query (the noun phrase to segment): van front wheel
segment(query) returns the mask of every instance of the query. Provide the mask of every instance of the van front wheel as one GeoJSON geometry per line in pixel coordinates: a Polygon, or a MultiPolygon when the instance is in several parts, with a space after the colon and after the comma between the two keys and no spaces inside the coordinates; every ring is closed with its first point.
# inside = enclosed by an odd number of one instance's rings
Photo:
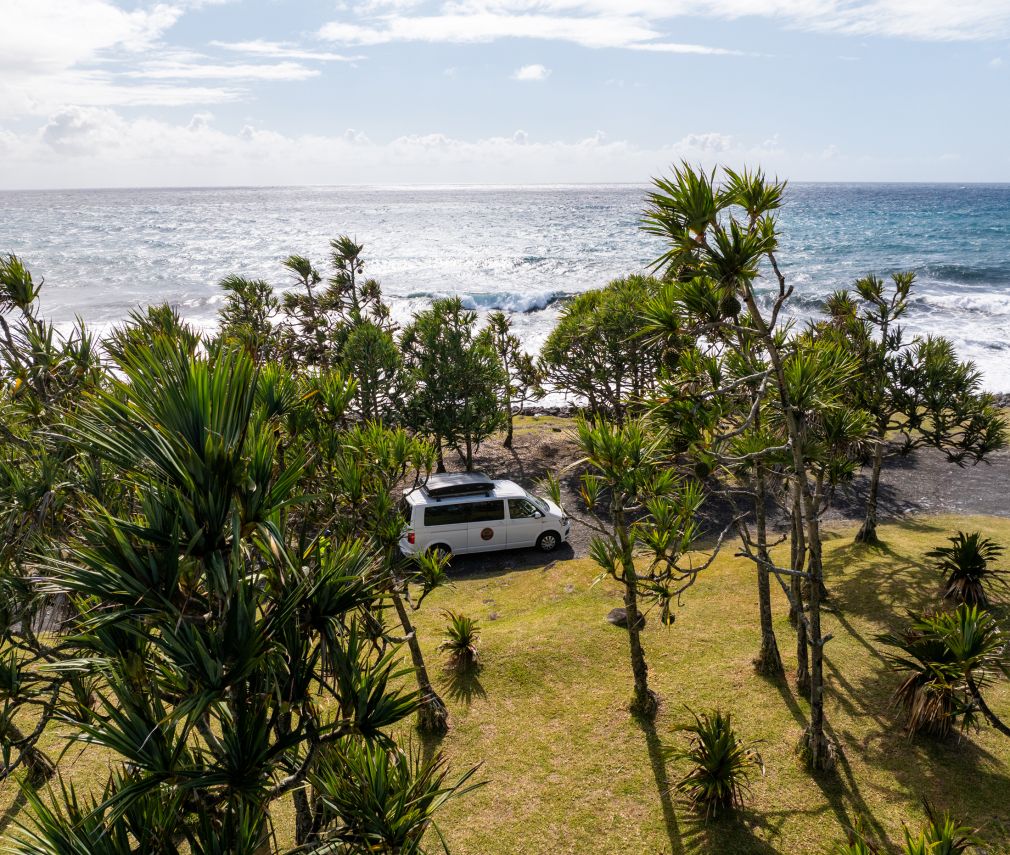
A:
{"type": "Polygon", "coordinates": [[[537,548],[541,551],[547,553],[554,551],[560,543],[560,536],[555,532],[549,531],[541,534],[537,541],[537,548]]]}

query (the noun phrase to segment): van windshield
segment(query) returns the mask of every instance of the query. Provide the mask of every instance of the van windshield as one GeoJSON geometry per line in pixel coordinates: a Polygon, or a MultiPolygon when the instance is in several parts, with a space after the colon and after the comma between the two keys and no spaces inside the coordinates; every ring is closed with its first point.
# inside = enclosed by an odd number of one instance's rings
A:
{"type": "Polygon", "coordinates": [[[543,500],[527,492],[524,494],[542,513],[546,515],[549,509],[547,503],[543,500]]]}

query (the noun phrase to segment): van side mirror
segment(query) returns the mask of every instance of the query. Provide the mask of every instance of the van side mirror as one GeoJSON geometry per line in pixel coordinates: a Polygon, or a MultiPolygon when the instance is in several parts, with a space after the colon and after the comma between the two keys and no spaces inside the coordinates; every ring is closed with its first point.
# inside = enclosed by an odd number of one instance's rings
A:
{"type": "Polygon", "coordinates": [[[544,517],[544,515],[541,511],[537,510],[535,510],[533,515],[535,519],[540,519],[544,517]]]}

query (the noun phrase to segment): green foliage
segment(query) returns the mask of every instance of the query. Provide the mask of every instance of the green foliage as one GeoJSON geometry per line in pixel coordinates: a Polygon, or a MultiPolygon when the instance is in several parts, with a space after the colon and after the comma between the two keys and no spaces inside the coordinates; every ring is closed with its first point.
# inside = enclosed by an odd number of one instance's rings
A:
{"type": "Polygon", "coordinates": [[[446,653],[449,667],[455,670],[465,671],[476,666],[479,660],[478,646],[480,639],[478,621],[471,617],[448,610],[443,612],[447,622],[444,634],[444,639],[439,646],[439,650],[446,653]]]}
{"type": "Polygon", "coordinates": [[[125,323],[113,329],[103,342],[105,349],[114,360],[120,363],[127,359],[130,352],[134,350],[142,350],[149,345],[156,342],[168,343],[176,349],[189,354],[195,353],[201,343],[201,335],[182,319],[175,307],[164,304],[131,311],[125,323]]]}
{"type": "MultiPolygon", "coordinates": [[[[927,818],[923,825],[917,832],[913,832],[906,823],[903,828],[900,855],[958,855],[972,850],[981,843],[975,830],[961,824],[948,813],[938,816],[929,801],[924,801],[927,818]]],[[[873,843],[863,831],[862,823],[857,821],[850,833],[846,843],[836,845],[832,855],[883,855],[884,850],[873,843]]]]}
{"type": "Polygon", "coordinates": [[[226,293],[226,301],[219,313],[220,327],[219,336],[225,342],[245,348],[259,362],[271,357],[276,346],[273,320],[280,311],[280,303],[274,295],[272,287],[263,280],[251,280],[232,274],[221,281],[220,286],[226,293]]]}
{"type": "Polygon", "coordinates": [[[990,604],[990,590],[995,587],[1007,589],[1007,571],[990,566],[1004,553],[1004,548],[988,538],[982,536],[980,532],[967,533],[960,531],[948,539],[950,546],[938,547],[928,552],[927,556],[936,560],[937,569],[945,576],[943,596],[956,604],[965,604],[987,608],[990,604]]]}
{"type": "Polygon", "coordinates": [[[659,284],[655,279],[636,275],[613,281],[604,288],[580,294],[565,305],[556,326],[549,335],[541,352],[543,370],[554,387],[585,399],[591,414],[622,420],[629,407],[641,409],[642,399],[653,389],[663,348],[653,340],[643,336],[642,307],[656,295],[659,284]]]}
{"type": "MultiPolygon", "coordinates": [[[[397,647],[381,629],[389,558],[384,542],[394,538],[390,492],[411,463],[424,460],[423,444],[375,425],[344,436],[346,447],[359,449],[354,484],[337,479],[336,488],[355,509],[338,537],[319,534],[295,549],[287,527],[290,516],[305,513],[300,485],[313,475],[301,450],[284,451],[285,427],[332,407],[345,406],[349,387],[338,375],[316,375],[311,392],[303,394],[296,378],[275,363],[258,372],[251,353],[215,345],[199,356],[162,331],[147,340],[127,335],[119,357],[120,374],[92,391],[66,432],[77,454],[100,461],[127,490],[127,503],[90,502],[75,541],[45,561],[45,577],[36,592],[62,598],[71,607],[66,634],[31,657],[12,648],[0,667],[5,736],[11,713],[39,705],[41,694],[59,683],[24,685],[28,668],[45,656],[43,675],[59,674],[68,688],[58,709],[72,740],[108,752],[111,772],[101,795],[81,801],[70,788],[54,794],[55,807],[36,803],[33,822],[21,831],[15,852],[128,852],[137,840],[153,852],[259,853],[269,846],[271,802],[306,786],[322,758],[346,781],[358,774],[360,753],[378,759],[395,749],[388,731],[417,709],[418,696],[403,689],[397,647]],[[350,739],[359,746],[358,753],[341,749],[350,739]]],[[[396,787],[419,797],[390,801],[384,825],[370,830],[369,851],[415,851],[432,812],[454,790],[438,757],[426,765],[405,763],[395,770],[396,787]]],[[[350,827],[371,825],[366,806],[317,815],[308,800],[297,798],[299,843],[319,852],[343,843],[350,827]]]]}
{"type": "Polygon", "coordinates": [[[504,383],[500,391],[507,424],[507,432],[504,444],[507,449],[512,445],[513,414],[522,412],[526,403],[539,399],[544,396],[542,367],[523,348],[520,339],[511,332],[511,321],[502,311],[496,311],[488,316],[487,325],[480,335],[497,355],[503,371],[504,383]]]}
{"type": "Polygon", "coordinates": [[[307,850],[321,852],[342,851],[380,855],[423,855],[437,850],[423,844],[423,839],[430,828],[442,844],[442,851],[447,851],[435,821],[435,813],[449,800],[463,795],[481,785],[467,783],[477,770],[472,769],[458,780],[449,782],[445,761],[438,757],[423,759],[420,752],[395,750],[350,737],[330,748],[312,775],[312,784],[319,796],[324,817],[336,827],[331,838],[347,849],[334,850],[332,845],[307,850]]]}
{"type": "Polygon", "coordinates": [[[733,727],[731,714],[717,710],[698,714],[690,711],[693,721],[678,726],[675,730],[688,736],[687,746],[670,748],[666,752],[668,758],[687,761],[690,765],[689,771],[675,784],[675,788],[683,795],[690,806],[707,820],[711,819],[726,811],[743,806],[751,774],[759,768],[763,775],[764,768],[759,754],[739,738],[733,727]]]}
{"type": "Polygon", "coordinates": [[[904,713],[908,734],[922,733],[945,738],[958,726],[962,731],[978,723],[978,710],[973,688],[980,689],[1007,670],[1005,641],[993,616],[975,606],[963,604],[952,611],[926,615],[909,613],[910,625],[900,633],[881,636],[880,641],[897,652],[887,654],[893,669],[908,674],[894,693],[894,702],[904,713]]]}
{"type": "Polygon", "coordinates": [[[406,405],[405,421],[410,427],[434,440],[440,449],[443,443],[456,450],[467,469],[472,469],[474,454],[482,442],[504,424],[505,414],[498,391],[508,381],[496,351],[487,339],[477,334],[475,312],[464,309],[459,298],[447,298],[434,301],[429,309],[419,312],[403,331],[401,342],[410,397],[406,405]]]}

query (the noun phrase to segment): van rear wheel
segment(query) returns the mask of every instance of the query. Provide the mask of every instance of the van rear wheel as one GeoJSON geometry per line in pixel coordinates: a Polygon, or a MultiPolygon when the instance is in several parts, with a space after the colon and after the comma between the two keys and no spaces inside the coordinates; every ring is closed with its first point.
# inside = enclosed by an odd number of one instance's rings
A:
{"type": "Polygon", "coordinates": [[[556,532],[548,531],[541,534],[537,541],[537,548],[541,551],[547,553],[554,551],[561,542],[560,536],[556,532]]]}

